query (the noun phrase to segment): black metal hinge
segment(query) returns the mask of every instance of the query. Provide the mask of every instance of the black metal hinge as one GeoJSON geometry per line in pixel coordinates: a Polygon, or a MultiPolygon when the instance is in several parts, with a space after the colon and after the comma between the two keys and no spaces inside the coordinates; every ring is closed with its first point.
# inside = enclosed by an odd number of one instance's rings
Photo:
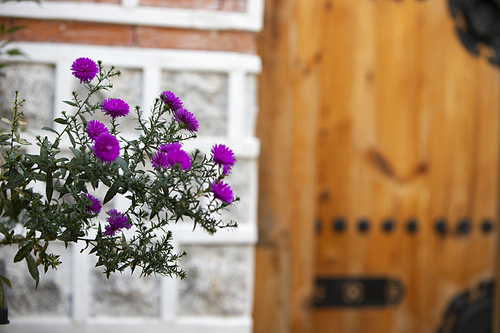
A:
{"type": "Polygon", "coordinates": [[[316,280],[314,300],[315,306],[320,308],[325,307],[354,307],[377,306],[389,306],[398,304],[404,296],[404,288],[400,280],[396,279],[382,278],[369,278],[361,277],[359,278],[349,277],[347,278],[319,278],[316,280]]]}

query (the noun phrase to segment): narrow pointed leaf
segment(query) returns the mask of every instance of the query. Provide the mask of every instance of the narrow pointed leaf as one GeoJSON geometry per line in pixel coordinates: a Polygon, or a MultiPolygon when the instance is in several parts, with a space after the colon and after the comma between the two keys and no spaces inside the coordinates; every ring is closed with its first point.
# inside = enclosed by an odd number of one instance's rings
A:
{"type": "Polygon", "coordinates": [[[32,249],[33,242],[31,241],[30,240],[27,244],[22,247],[21,248],[16,254],[13,261],[14,263],[22,261],[24,258],[28,256],[32,249]]]}
{"type": "Polygon", "coordinates": [[[47,173],[46,184],[46,192],[47,202],[50,203],[52,199],[53,191],[53,179],[52,174],[50,171],[47,173]]]}
{"type": "Polygon", "coordinates": [[[39,283],[39,272],[34,259],[30,253],[26,258],[26,260],[29,272],[31,276],[34,280],[36,284],[35,286],[35,290],[36,289],[39,283]]]}
{"type": "Polygon", "coordinates": [[[0,279],[11,289],[12,289],[11,283],[9,279],[4,276],[0,275],[0,279]]]}
{"type": "Polygon", "coordinates": [[[52,132],[56,134],[59,134],[57,131],[50,127],[42,127],[42,130],[44,130],[52,132]]]}
{"type": "Polygon", "coordinates": [[[56,118],[55,117],[54,122],[65,125],[68,124],[67,120],[66,120],[62,118],[56,118]]]}
{"type": "Polygon", "coordinates": [[[105,204],[111,200],[117,193],[119,188],[118,184],[115,182],[109,189],[107,192],[103,201],[103,204],[105,204]]]}

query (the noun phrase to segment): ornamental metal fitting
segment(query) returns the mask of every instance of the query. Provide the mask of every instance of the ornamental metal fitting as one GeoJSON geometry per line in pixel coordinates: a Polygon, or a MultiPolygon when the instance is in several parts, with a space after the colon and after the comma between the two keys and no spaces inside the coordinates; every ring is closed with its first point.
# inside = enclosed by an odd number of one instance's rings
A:
{"type": "Polygon", "coordinates": [[[462,43],[469,52],[477,56],[486,56],[490,62],[500,67],[500,0],[449,0],[449,6],[451,14],[455,21],[457,33],[462,43]]]}

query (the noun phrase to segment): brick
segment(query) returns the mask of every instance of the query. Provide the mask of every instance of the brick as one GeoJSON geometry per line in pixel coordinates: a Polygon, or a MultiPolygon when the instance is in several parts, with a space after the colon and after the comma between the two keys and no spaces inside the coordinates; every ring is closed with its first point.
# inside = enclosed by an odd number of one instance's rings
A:
{"type": "Polygon", "coordinates": [[[124,46],[134,46],[148,48],[185,49],[222,51],[256,54],[256,34],[252,32],[234,31],[213,31],[189,29],[180,29],[144,26],[137,26],[66,21],[52,21],[25,19],[12,19],[6,18],[0,20],[8,26],[25,26],[26,28],[13,34],[11,39],[17,41],[71,43],[93,45],[124,46]]]}
{"type": "Polygon", "coordinates": [[[67,21],[51,21],[24,19],[15,19],[10,22],[18,26],[25,26],[26,28],[15,33],[13,39],[18,41],[44,42],[90,44],[120,46],[132,46],[133,34],[132,27],[128,26],[96,23],[86,23],[67,21]]]}
{"type": "Polygon", "coordinates": [[[177,49],[211,50],[218,51],[226,51],[246,53],[256,53],[256,34],[251,32],[229,31],[215,31],[175,29],[141,26],[137,28],[137,46],[142,47],[168,48],[177,49]]]}

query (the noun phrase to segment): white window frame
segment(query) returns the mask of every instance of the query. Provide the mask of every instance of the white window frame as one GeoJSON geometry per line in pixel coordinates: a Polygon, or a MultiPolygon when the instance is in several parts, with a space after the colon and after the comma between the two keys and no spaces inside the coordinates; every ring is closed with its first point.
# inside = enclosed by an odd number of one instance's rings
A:
{"type": "Polygon", "coordinates": [[[238,30],[259,32],[262,28],[263,22],[263,0],[247,0],[246,12],[235,12],[211,10],[189,9],[140,6],[138,0],[122,0],[121,4],[61,1],[47,1],[40,4],[33,1],[27,2],[11,2],[3,3],[0,7],[0,17],[8,17],[53,20],[69,20],[76,21],[150,26],[210,30],[238,30]]]}

